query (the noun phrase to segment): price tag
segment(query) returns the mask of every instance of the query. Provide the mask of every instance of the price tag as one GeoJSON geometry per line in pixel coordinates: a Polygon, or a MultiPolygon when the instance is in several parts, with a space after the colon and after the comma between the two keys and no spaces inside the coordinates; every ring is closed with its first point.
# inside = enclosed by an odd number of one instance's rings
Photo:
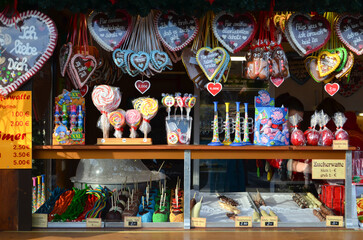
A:
{"type": "Polygon", "coordinates": [[[345,164],[345,160],[339,159],[313,159],[312,162],[312,179],[345,179],[345,169],[346,165],[345,164]]]}
{"type": "Polygon", "coordinates": [[[191,227],[200,227],[205,228],[206,226],[206,218],[196,218],[192,217],[191,220],[191,227]]]}
{"type": "Polygon", "coordinates": [[[32,169],[32,95],[31,91],[16,91],[6,97],[0,96],[0,114],[1,118],[0,125],[0,169],[32,169]]]}
{"type": "Polygon", "coordinates": [[[236,216],[235,219],[235,227],[240,227],[244,228],[248,227],[252,227],[252,217],[248,216],[236,216]]]}
{"type": "Polygon", "coordinates": [[[132,217],[128,216],[126,217],[125,215],[124,222],[124,227],[127,228],[141,228],[141,217],[132,217]]]}
{"type": "Polygon", "coordinates": [[[36,213],[32,214],[32,227],[45,228],[49,227],[48,226],[48,214],[39,214],[36,213]]]}
{"type": "Polygon", "coordinates": [[[86,227],[89,228],[101,228],[102,226],[102,219],[100,218],[87,218],[86,221],[86,227]]]}
{"type": "Polygon", "coordinates": [[[343,227],[344,225],[344,223],[343,216],[326,216],[326,226],[329,227],[343,227]]]}
{"type": "Polygon", "coordinates": [[[348,140],[333,140],[333,150],[348,150],[349,145],[348,144],[348,140]]]}
{"type": "Polygon", "coordinates": [[[278,227],[278,217],[276,216],[262,216],[261,219],[261,225],[259,226],[264,227],[278,227]]]}

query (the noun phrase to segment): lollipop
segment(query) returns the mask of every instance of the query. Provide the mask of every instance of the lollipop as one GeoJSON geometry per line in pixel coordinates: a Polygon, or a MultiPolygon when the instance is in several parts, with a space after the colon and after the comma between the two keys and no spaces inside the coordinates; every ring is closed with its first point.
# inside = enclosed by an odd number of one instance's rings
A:
{"type": "Polygon", "coordinates": [[[171,107],[174,106],[175,102],[175,98],[173,96],[167,95],[163,97],[162,102],[163,106],[165,106],[167,110],[168,115],[168,119],[170,119],[170,115],[171,107]]]}
{"type": "Polygon", "coordinates": [[[158,110],[158,102],[156,99],[150,98],[145,98],[142,103],[140,107],[140,113],[141,113],[143,117],[143,121],[141,125],[140,124],[140,129],[144,134],[144,138],[147,138],[147,134],[151,131],[151,127],[149,123],[151,119],[155,116],[158,110]]]}
{"type": "Polygon", "coordinates": [[[180,96],[176,96],[175,98],[177,106],[180,107],[181,114],[181,118],[183,118],[183,111],[184,103],[183,98],[179,95],[180,96]]]}
{"type": "Polygon", "coordinates": [[[119,105],[121,101],[121,93],[120,93],[118,88],[109,86],[107,85],[100,85],[96,87],[95,88],[92,93],[92,99],[93,103],[96,107],[101,113],[102,114],[98,122],[98,125],[101,129],[103,133],[103,138],[108,138],[108,132],[110,125],[110,124],[107,117],[109,113],[116,109],[119,105]]]}
{"type": "Polygon", "coordinates": [[[123,127],[125,124],[125,116],[126,112],[125,111],[121,109],[117,109],[116,111],[111,112],[108,116],[108,118],[112,126],[114,126],[115,130],[114,136],[117,138],[122,138],[123,128],[123,127]]]}
{"type": "Polygon", "coordinates": [[[196,102],[196,98],[190,94],[188,98],[186,99],[185,103],[187,115],[187,119],[189,120],[189,117],[191,109],[195,106],[196,102]]]}
{"type": "Polygon", "coordinates": [[[125,116],[126,122],[130,127],[131,129],[130,134],[130,138],[135,138],[137,137],[137,133],[136,131],[138,126],[139,126],[141,119],[141,115],[138,110],[132,109],[131,110],[127,110],[125,116]]]}

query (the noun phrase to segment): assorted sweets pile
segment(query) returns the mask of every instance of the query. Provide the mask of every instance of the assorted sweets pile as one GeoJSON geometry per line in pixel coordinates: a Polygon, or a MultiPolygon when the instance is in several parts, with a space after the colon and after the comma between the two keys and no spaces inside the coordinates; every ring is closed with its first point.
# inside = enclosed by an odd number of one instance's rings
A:
{"type": "Polygon", "coordinates": [[[39,208],[35,213],[39,213],[48,214],[48,221],[53,222],[81,222],[88,218],[101,218],[109,222],[122,222],[126,216],[140,216],[142,222],[184,222],[184,213],[183,209],[184,203],[183,192],[180,188],[180,181],[179,179],[176,188],[171,190],[166,188],[166,182],[163,184],[159,181],[159,187],[151,187],[151,182],[147,184],[145,191],[139,191],[137,183],[132,190],[125,185],[119,190],[111,190],[105,187],[98,187],[94,189],[87,187],[83,189],[74,188],[70,190],[62,189],[58,187],[52,191],[49,198],[39,208]]]}
{"type": "Polygon", "coordinates": [[[130,138],[137,138],[137,128],[144,134],[144,138],[147,138],[147,135],[151,130],[150,120],[154,118],[158,111],[158,102],[156,99],[147,97],[141,97],[133,100],[133,105],[134,109],[130,109],[126,111],[118,108],[121,102],[121,94],[118,88],[106,85],[99,85],[92,91],[92,101],[101,114],[101,116],[98,122],[98,127],[103,131],[103,138],[108,138],[109,134],[110,124],[115,128],[114,136],[117,138],[122,138],[123,130],[127,124],[130,128],[130,138]]]}
{"type": "Polygon", "coordinates": [[[347,132],[343,129],[343,127],[347,119],[344,114],[345,113],[338,112],[332,117],[337,129],[334,133],[326,127],[327,123],[330,121],[330,117],[321,110],[320,112],[316,112],[312,115],[309,129],[304,132],[297,128],[298,124],[303,119],[297,114],[292,116],[288,119],[292,123],[293,130],[291,134],[291,141],[292,145],[299,146],[307,145],[314,146],[330,146],[333,144],[333,140],[348,140],[349,136],[347,132]],[[316,127],[319,126],[319,129],[316,127]]]}

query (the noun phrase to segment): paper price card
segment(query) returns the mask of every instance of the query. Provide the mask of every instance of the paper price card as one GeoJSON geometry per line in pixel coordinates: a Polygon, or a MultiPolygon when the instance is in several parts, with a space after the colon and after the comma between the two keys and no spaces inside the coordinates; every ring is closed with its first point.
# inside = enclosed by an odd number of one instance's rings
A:
{"type": "Polygon", "coordinates": [[[344,223],[343,216],[326,216],[326,226],[329,227],[343,227],[344,225],[344,223]]]}
{"type": "Polygon", "coordinates": [[[259,226],[264,227],[278,227],[278,217],[276,216],[272,216],[266,217],[268,216],[262,216],[261,219],[261,225],[259,226]]]}
{"type": "Polygon", "coordinates": [[[248,216],[236,216],[235,219],[235,227],[242,227],[240,228],[252,227],[252,217],[248,216]]]}
{"type": "Polygon", "coordinates": [[[102,226],[102,219],[100,218],[87,218],[86,221],[86,227],[89,228],[101,228],[102,226]]]}
{"type": "Polygon", "coordinates": [[[34,213],[33,215],[32,213],[32,227],[45,228],[49,227],[48,226],[48,214],[38,214],[34,213]]]}
{"type": "Polygon", "coordinates": [[[200,227],[205,228],[206,226],[206,218],[196,218],[192,217],[191,220],[191,227],[200,227]]]}
{"type": "Polygon", "coordinates": [[[312,162],[312,179],[345,179],[345,169],[346,165],[345,164],[345,160],[339,159],[313,159],[312,162]]]}
{"type": "Polygon", "coordinates": [[[124,227],[127,228],[141,228],[141,217],[125,217],[124,220],[124,227]]]}
{"type": "Polygon", "coordinates": [[[32,169],[32,94],[31,91],[16,91],[6,97],[0,96],[0,169],[32,169]]]}
{"type": "Polygon", "coordinates": [[[348,150],[349,145],[348,144],[348,140],[333,140],[333,150],[348,150]]]}

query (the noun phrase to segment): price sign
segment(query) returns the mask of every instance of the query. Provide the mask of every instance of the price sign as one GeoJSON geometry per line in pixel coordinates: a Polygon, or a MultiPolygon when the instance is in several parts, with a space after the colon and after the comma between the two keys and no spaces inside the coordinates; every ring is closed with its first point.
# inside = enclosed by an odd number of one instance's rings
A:
{"type": "Polygon", "coordinates": [[[86,221],[86,227],[89,228],[101,228],[102,226],[102,219],[100,218],[87,218],[86,221]]]}
{"type": "Polygon", "coordinates": [[[124,227],[127,228],[141,228],[141,217],[128,217],[130,216],[126,217],[125,215],[124,222],[124,227]]]}
{"type": "Polygon", "coordinates": [[[32,107],[31,109],[32,100],[31,91],[16,91],[6,97],[0,96],[0,114],[1,118],[0,125],[0,169],[32,169],[32,107]]]}
{"type": "Polygon", "coordinates": [[[333,140],[333,150],[348,150],[348,140],[333,140]]]}
{"type": "Polygon", "coordinates": [[[48,226],[48,214],[38,214],[34,213],[33,215],[32,213],[32,227],[45,228],[49,227],[48,226]]]}
{"type": "Polygon", "coordinates": [[[312,179],[345,179],[345,169],[346,165],[345,164],[345,160],[339,159],[313,159],[312,162],[312,179]]]}
{"type": "Polygon", "coordinates": [[[196,218],[192,217],[191,220],[191,227],[201,227],[205,228],[206,226],[206,218],[196,218]]]}
{"type": "Polygon", "coordinates": [[[248,216],[236,216],[235,219],[235,227],[240,227],[244,228],[248,227],[252,227],[252,217],[248,216]]]}
{"type": "Polygon", "coordinates": [[[261,219],[261,225],[259,226],[264,227],[278,227],[278,217],[276,216],[272,216],[266,217],[268,216],[262,216],[261,219]]]}
{"type": "Polygon", "coordinates": [[[326,216],[326,226],[329,227],[343,227],[344,225],[343,216],[326,216]]]}

